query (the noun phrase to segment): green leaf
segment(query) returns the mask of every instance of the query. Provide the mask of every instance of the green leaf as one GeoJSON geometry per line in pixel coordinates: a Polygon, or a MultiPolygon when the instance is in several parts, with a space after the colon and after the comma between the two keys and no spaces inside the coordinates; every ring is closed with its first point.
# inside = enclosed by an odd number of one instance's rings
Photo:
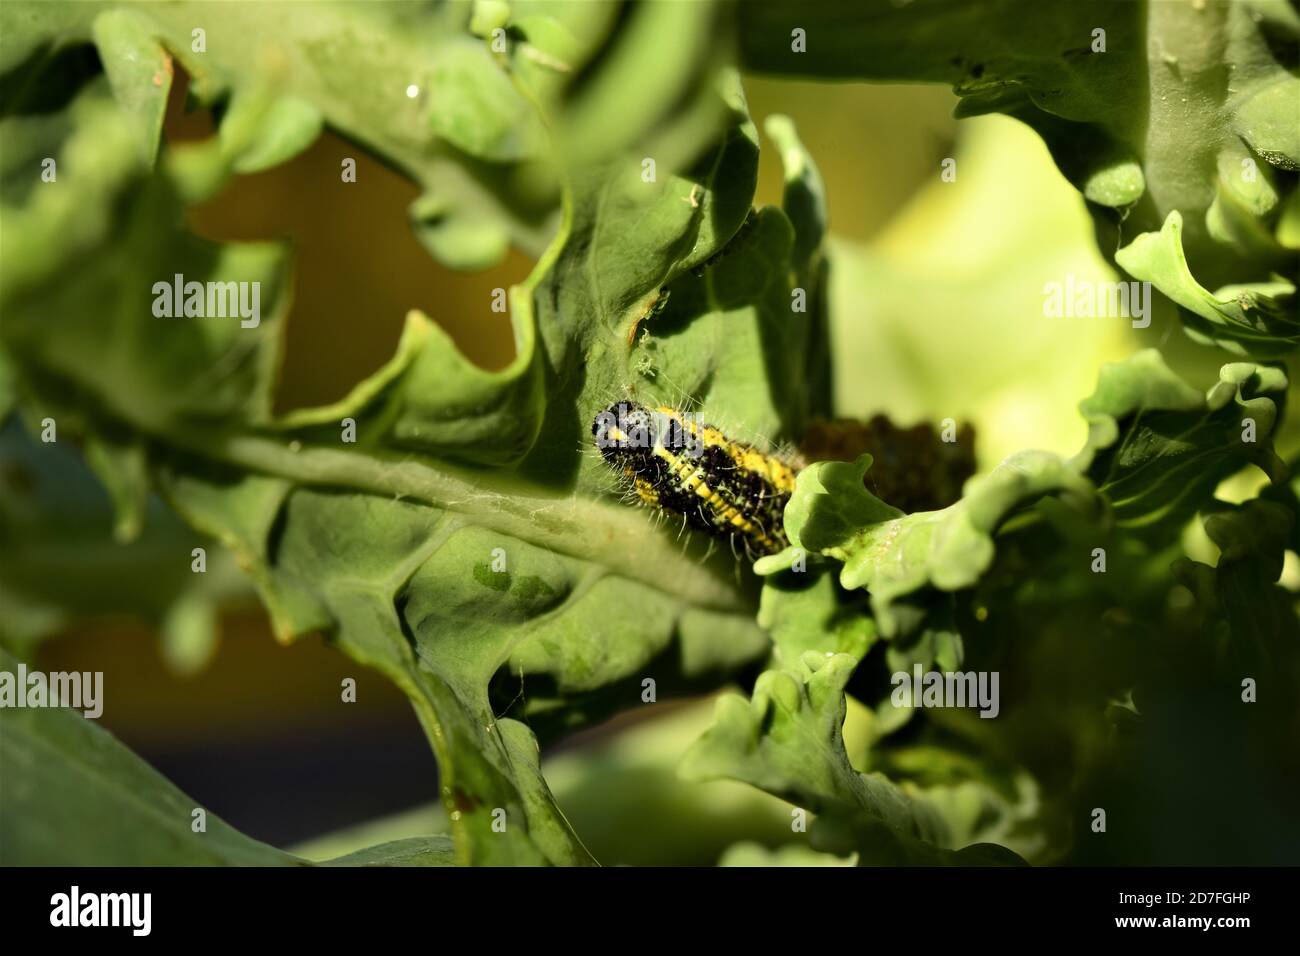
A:
{"type": "MultiPolygon", "coordinates": [[[[22,356],[28,376],[38,366],[76,382],[78,390],[98,395],[104,404],[93,412],[166,428],[184,417],[263,419],[269,411],[277,355],[272,342],[288,305],[287,249],[276,243],[216,244],[182,232],[175,226],[182,208],[172,180],[164,175],[145,179],[125,124],[100,88],[91,86],[72,108],[85,116],[65,142],[47,145],[59,159],[61,180],[35,191],[26,205],[11,208],[9,190],[0,195],[8,236],[25,254],[6,257],[0,269],[0,301],[5,307],[4,345],[12,357],[22,356]],[[185,318],[187,294],[172,295],[179,275],[185,283],[212,283],[224,293],[221,299],[205,295],[205,308],[224,302],[229,317],[185,318]],[[258,313],[243,316],[230,294],[240,283],[257,292],[258,313]],[[59,336],[47,335],[50,309],[62,315],[59,336]],[[62,281],[71,269],[78,281],[62,281]]],[[[82,395],[49,403],[76,421],[91,412],[82,395]]]]}
{"type": "Polygon", "coordinates": [[[162,2],[79,4],[13,0],[0,13],[0,61],[15,89],[31,87],[31,76],[49,46],[94,43],[145,159],[155,151],[174,55],[191,78],[191,93],[205,106],[229,99],[237,112],[248,98],[270,97],[273,104],[255,132],[240,143],[238,168],[247,173],[281,162],[309,144],[323,124],[375,151],[416,183],[424,197],[416,217],[418,235],[432,254],[453,268],[483,268],[498,262],[512,245],[539,256],[553,234],[562,183],[569,169],[607,161],[634,146],[657,158],[664,175],[685,168],[712,138],[721,112],[711,90],[723,64],[717,52],[731,26],[715,3],[692,4],[688,16],[695,28],[683,32],[682,9],[652,5],[617,18],[613,8],[526,2],[510,4],[473,26],[470,4],[420,9],[403,3],[362,4],[307,3],[215,6],[203,18],[204,48],[196,51],[193,13],[162,2]],[[499,53],[494,36],[479,40],[489,21],[506,30],[507,49],[499,53]],[[624,108],[629,89],[638,96],[638,110],[624,108]],[[557,164],[555,141],[565,145],[557,164]]]}
{"type": "Polygon", "coordinates": [[[444,836],[406,838],[374,846],[327,861],[320,865],[333,866],[368,866],[372,867],[421,866],[445,867],[454,865],[454,851],[451,838],[444,836]]]}
{"type": "Polygon", "coordinates": [[[285,162],[310,146],[321,133],[323,120],[320,111],[309,102],[290,96],[276,97],[268,87],[246,87],[235,93],[219,129],[219,140],[236,173],[247,174],[259,172],[285,162]]]}
{"type": "MultiPolygon", "coordinates": [[[[0,861],[5,865],[81,866],[204,865],[303,866],[305,862],[245,836],[206,810],[206,832],[195,832],[193,812],[200,807],[109,734],[78,713],[59,707],[0,708],[0,802],[6,809],[0,816],[0,861]]],[[[18,662],[0,649],[0,669],[17,681],[18,662]]],[[[110,685],[102,691],[110,700],[113,689],[110,685]]]]}
{"type": "Polygon", "coordinates": [[[1051,18],[1036,16],[1033,4],[1024,0],[997,0],[981,7],[926,0],[902,6],[879,0],[863,4],[837,0],[806,11],[787,4],[759,3],[738,9],[743,60],[748,67],[765,72],[838,78],[945,82],[962,98],[957,114],[966,117],[994,111],[1009,112],[1037,127],[1039,120],[1074,125],[1074,165],[1066,173],[1079,186],[1098,176],[1114,178],[1117,157],[1136,158],[1136,150],[1125,148],[1136,106],[1130,71],[1147,63],[1141,40],[1142,6],[1114,1],[1064,8],[1051,18]],[[1093,29],[1106,28],[1106,53],[1093,53],[1093,29]],[[791,33],[796,28],[805,31],[807,53],[797,51],[791,33]],[[990,18],[1004,25],[998,32],[984,28],[990,18]]]}
{"type": "Polygon", "coordinates": [[[101,479],[113,500],[116,517],[113,536],[119,541],[128,542],[140,535],[148,502],[149,486],[145,450],[138,444],[117,445],[108,440],[93,439],[87,443],[86,454],[87,462],[101,479]]]}
{"type": "MultiPolygon", "coordinates": [[[[966,857],[952,851],[946,824],[932,805],[918,791],[895,784],[879,773],[857,773],[849,762],[842,735],[845,712],[844,688],[858,661],[852,656],[809,652],[793,667],[767,671],[757,680],[751,701],[729,693],[718,700],[713,727],[686,753],[681,770],[686,779],[701,780],[723,777],[741,780],[791,802],[797,808],[819,816],[810,833],[813,847],[843,855],[857,849],[862,863],[958,863],[966,857]]],[[[995,854],[1000,862],[1015,855],[1000,848],[995,854]]]]}
{"type": "Polygon", "coordinates": [[[1089,425],[1089,441],[1072,462],[1108,498],[1118,526],[1149,540],[1171,539],[1211,497],[1217,484],[1247,464],[1257,464],[1274,482],[1285,476],[1286,468],[1273,450],[1272,438],[1288,383],[1283,370],[1239,362],[1222,367],[1219,382],[1203,396],[1173,374],[1154,350],[1143,350],[1124,362],[1103,366],[1096,391],[1079,406],[1089,425]]]}
{"type": "MultiPolygon", "coordinates": [[[[193,801],[111,735],[75,711],[61,708],[5,706],[0,712],[0,802],[6,809],[0,816],[0,865],[14,866],[307,866],[309,862],[247,837],[193,801]],[[195,810],[202,810],[203,829],[196,830],[195,810]]],[[[449,837],[412,837],[370,847],[322,863],[331,866],[451,866],[453,853],[449,837]]],[[[0,649],[0,671],[9,679],[18,680],[18,662],[0,649]]]]}
{"type": "MultiPolygon", "coordinates": [[[[832,0],[811,6],[774,2],[738,4],[735,9],[744,66],[760,72],[833,79],[945,83],[960,97],[957,117],[1003,112],[1031,126],[1049,147],[1061,171],[1088,200],[1103,254],[1154,236],[1175,213],[1183,217],[1188,273],[1210,288],[1255,288],[1269,295],[1297,281],[1296,258],[1287,254],[1286,234],[1274,235],[1276,196],[1295,196],[1295,178],[1275,175],[1297,169],[1296,79],[1291,51],[1300,36],[1300,19],[1286,3],[1221,2],[1193,4],[1115,0],[1067,4],[1044,17],[1036,0],[992,0],[978,5],[929,0],[901,4],[887,0],[832,0]],[[1239,194],[1274,192],[1274,201],[1228,209],[1239,194]],[[1286,283],[1266,288],[1272,272],[1279,272],[1286,283]]],[[[1245,329],[1214,316],[1208,329],[1204,312],[1187,305],[1184,277],[1159,269],[1149,279],[1160,291],[1190,310],[1187,327],[1194,337],[1249,355],[1276,355],[1296,347],[1294,304],[1287,315],[1274,314],[1266,301],[1243,308],[1260,312],[1245,329]]]]}
{"type": "Polygon", "coordinates": [[[1238,131],[1250,148],[1269,163],[1281,169],[1293,172],[1300,169],[1300,133],[1295,122],[1296,103],[1300,96],[1300,79],[1292,75],[1282,74],[1270,78],[1268,83],[1255,89],[1249,98],[1242,103],[1237,120],[1238,131]]]}
{"type": "Polygon", "coordinates": [[[111,9],[96,17],[92,30],[94,41],[116,99],[131,120],[142,159],[151,164],[156,156],[173,73],[172,58],[153,36],[148,20],[127,9],[111,9]]]}
{"type": "Polygon", "coordinates": [[[1260,498],[1235,506],[1221,506],[1205,517],[1205,532],[1221,551],[1216,567],[1181,557],[1172,568],[1179,581],[1191,591],[1204,616],[1203,627],[1211,653],[1225,656],[1243,673],[1277,675],[1295,674],[1300,627],[1291,593],[1277,583],[1297,519],[1295,512],[1279,503],[1260,498]]]}
{"type": "MultiPolygon", "coordinates": [[[[739,841],[755,839],[774,844],[790,839],[789,813],[782,801],[736,781],[716,781],[693,785],[684,783],[676,771],[684,750],[708,728],[713,709],[711,700],[704,700],[675,707],[650,719],[634,721],[617,732],[602,735],[581,747],[564,748],[548,756],[542,768],[559,804],[597,857],[609,866],[713,865],[728,847],[739,841]],[[653,841],[643,839],[646,832],[657,834],[653,841]]],[[[443,830],[448,822],[440,805],[424,805],[311,840],[293,851],[311,860],[325,860],[383,843],[397,841],[443,830]]]]}
{"type": "Polygon", "coordinates": [[[849,764],[841,734],[844,717],[844,687],[857,662],[849,655],[823,655],[811,652],[804,655],[795,668],[767,671],[756,682],[751,701],[734,694],[721,697],[716,706],[714,725],[687,754],[681,770],[689,780],[725,776],[743,780],[817,814],[836,804],[852,805],[902,835],[932,841],[942,836],[939,819],[882,778],[857,774],[849,764]]]}
{"type": "Polygon", "coordinates": [[[796,236],[795,260],[803,265],[802,270],[807,272],[820,252],[827,230],[825,190],[819,173],[810,156],[799,139],[793,122],[786,116],[772,115],[765,122],[765,131],[780,151],[785,180],[783,207],[795,228],[796,236]]]}
{"type": "Polygon", "coordinates": [[[828,566],[820,564],[805,571],[790,571],[765,577],[757,623],[769,634],[774,646],[776,663],[792,667],[808,651],[849,655],[860,660],[877,640],[876,628],[863,602],[839,588],[828,566]]]}
{"type": "Polygon", "coordinates": [[[1291,194],[1284,206],[1279,217],[1276,229],[1276,237],[1280,245],[1289,250],[1300,249],[1300,189],[1291,194]]]}
{"type": "MultiPolygon", "coordinates": [[[[649,527],[646,516],[615,501],[607,466],[585,448],[595,411],[629,391],[644,401],[675,401],[685,388],[715,418],[745,437],[792,435],[815,404],[805,388],[811,322],[790,308],[791,286],[807,263],[794,261],[795,229],[780,209],[751,210],[758,140],[733,77],[717,102],[728,123],[685,173],[644,180],[635,154],[585,169],[572,183],[560,234],[529,280],[510,293],[519,356],[499,373],[479,370],[428,319],[413,313],[394,359],[336,404],[275,417],[271,404],[287,299],[287,259],[276,245],[206,244],[179,229],[186,201],[212,191],[259,139],[279,100],[237,92],[217,142],[188,148],[154,172],[71,183],[82,211],[132,210],[84,242],[96,254],[68,280],[64,255],[53,244],[1,293],[8,317],[0,342],[15,363],[24,405],[57,409],[61,428],[89,439],[124,503],[127,524],[138,519],[138,460],[107,449],[146,449],[149,471],[173,509],[231,550],[256,583],[281,641],[322,630],[351,657],[388,675],[410,696],[435,751],[458,863],[590,863],[539,774],[537,737],[592,721],[638,702],[643,677],[655,677],[661,695],[704,689],[765,653],[768,642],[753,620],[758,590],[727,557],[649,527]],[[193,281],[261,283],[263,315],[255,325],[230,317],[161,318],[147,296],[157,276],[193,281]],[[649,317],[645,310],[662,288],[668,306],[649,317]]],[[[176,660],[189,667],[211,647],[202,604],[174,608],[176,660]]],[[[122,122],[92,87],[81,98],[110,130],[122,122]]],[[[18,221],[34,244],[47,241],[37,220],[22,220],[18,221]]],[[[95,144],[113,155],[131,148],[126,136],[95,144]]],[[[817,256],[806,237],[801,257],[817,256]]]]}
{"type": "MultiPolygon", "coordinates": [[[[1217,384],[1203,395],[1175,376],[1154,351],[1105,367],[1095,394],[1080,405],[1090,431],[1085,448],[1069,462],[1043,453],[1021,453],[968,485],[963,500],[943,511],[902,515],[869,494],[862,481],[871,460],[814,463],[800,475],[785,517],[791,548],[756,565],[774,583],[773,608],[796,607],[789,589],[800,548],[841,563],[840,584],[867,588],[884,645],[866,657],[853,691],[870,705],[878,688],[876,661],[889,673],[911,669],[955,671],[968,659],[979,669],[1035,675],[1035,690],[1021,693],[988,725],[960,711],[930,710],[909,715],[907,737],[897,736],[897,708],[877,707],[868,724],[867,766],[903,783],[945,824],[945,847],[988,841],[1049,860],[1063,849],[1059,822],[1101,798],[1073,793],[1066,779],[1106,786],[1133,739],[1156,740],[1167,722],[1190,705],[1173,695],[1180,682],[1220,695],[1229,709],[1238,675],[1266,674],[1273,700],[1283,701],[1296,676],[1294,595],[1277,585],[1285,546],[1293,541],[1294,499],[1274,484],[1268,499],[1232,508],[1214,500],[1215,486],[1250,463],[1278,481],[1286,474],[1271,445],[1280,402],[1289,386],[1281,369],[1244,363],[1224,365],[1217,384]],[[1180,559],[1173,570],[1195,603],[1177,593],[1169,568],[1180,533],[1197,510],[1207,513],[1207,532],[1221,550],[1218,568],[1180,559]],[[1066,758],[1049,759],[1050,739],[1071,749],[1066,758]],[[933,590],[968,591],[941,602],[933,590]],[[1038,807],[1038,788],[1053,794],[1050,804],[1038,807]],[[1110,566],[1094,566],[1100,545],[1110,566]],[[991,754],[1011,762],[999,769],[991,754]]],[[[746,724],[730,711],[720,716],[708,765],[782,795],[798,780],[819,781],[818,772],[789,762],[815,752],[806,741],[775,757],[757,743],[765,711],[746,724]]],[[[873,846],[889,860],[925,860],[925,854],[893,847],[878,834],[899,832],[899,820],[883,827],[843,799],[817,821],[813,845],[838,854],[873,846]]],[[[754,706],[773,700],[795,710],[793,674],[766,674],[754,706]]],[[[826,623],[812,635],[777,614],[768,615],[777,638],[829,649],[826,623]]],[[[811,623],[836,605],[833,599],[803,605],[811,623]]],[[[999,850],[971,850],[971,862],[999,850]]],[[[802,657],[811,668],[823,651],[802,657]]]]}
{"type": "Polygon", "coordinates": [[[22,242],[7,241],[5,255],[0,263],[0,287],[6,296],[21,296],[30,285],[42,282],[66,262],[79,261],[102,243],[113,228],[121,228],[108,217],[109,203],[141,175],[145,169],[129,124],[114,104],[103,80],[88,84],[66,110],[49,115],[15,115],[0,120],[7,141],[15,144],[0,156],[0,195],[7,234],[23,238],[22,242]],[[55,182],[41,182],[41,165],[44,158],[57,159],[55,182]]]}
{"type": "Polygon", "coordinates": [[[430,78],[433,88],[459,91],[459,95],[437,97],[430,114],[430,123],[436,135],[469,154],[496,163],[514,162],[535,157],[542,147],[545,133],[529,103],[514,86],[508,74],[493,60],[484,56],[480,45],[467,43],[450,47],[433,68],[430,78]]]}
{"type": "Polygon", "coordinates": [[[185,595],[172,604],[161,623],[162,653],[164,661],[173,673],[183,676],[191,676],[200,672],[213,660],[219,640],[219,625],[217,608],[213,602],[199,595],[185,595]]]}
{"type": "Polygon", "coordinates": [[[724,4],[705,2],[686,5],[651,4],[622,11],[614,5],[585,5],[573,9],[549,3],[518,5],[520,27],[528,42],[512,49],[512,61],[530,87],[544,95],[561,88],[567,95],[549,97],[559,150],[575,169],[639,146],[640,157],[655,158],[660,169],[677,170],[690,162],[724,112],[709,94],[727,63],[717,53],[729,40],[733,30],[724,4]],[[571,82],[576,75],[582,82],[556,84],[557,72],[571,82]],[[636,109],[626,108],[632,90],[636,99],[636,109]],[[573,37],[581,51],[575,62],[573,37]]]}
{"type": "Polygon", "coordinates": [[[893,609],[894,601],[927,585],[948,591],[972,586],[990,565],[996,552],[993,536],[1000,524],[1015,510],[1047,494],[1061,494],[1084,508],[1092,507],[1092,486],[1055,456],[1039,452],[1025,452],[1008,459],[983,478],[973,480],[961,501],[943,510],[905,515],[881,502],[864,487],[863,479],[872,459],[865,455],[855,463],[826,462],[813,464],[801,473],[784,517],[791,550],[759,561],[754,569],[764,575],[788,566],[792,549],[799,548],[844,562],[838,580],[847,589],[867,587],[882,635],[889,637],[899,632],[900,623],[893,609]]]}
{"type": "Polygon", "coordinates": [[[13,374],[3,352],[0,352],[0,429],[6,424],[16,401],[16,397],[13,379],[13,374]]]}
{"type": "Polygon", "coordinates": [[[790,568],[800,548],[844,563],[838,579],[845,589],[867,587],[882,636],[892,637],[902,629],[894,602],[926,586],[951,591],[973,586],[994,562],[997,529],[1018,510],[1048,495],[1060,498],[1068,511],[1112,518],[1119,529],[1151,544],[1169,541],[1198,509],[1210,503],[1217,483],[1252,462],[1276,480],[1286,473],[1271,441],[1279,400],[1288,385],[1282,370],[1240,362],[1222,367],[1220,382],[1203,397],[1174,376],[1154,351],[1143,351],[1125,362],[1104,367],[1096,393],[1080,405],[1090,429],[1086,447],[1070,462],[1042,452],[1021,452],[969,484],[961,501],[943,510],[904,515],[867,492],[863,479],[872,460],[866,455],[855,463],[821,462],[802,471],[784,517],[791,548],[755,563],[758,574],[770,574],[790,568]]]}
{"type": "Polygon", "coordinates": [[[1160,231],[1144,233],[1116,253],[1117,262],[1136,278],[1151,282],[1182,308],[1187,331],[1198,341],[1215,345],[1237,354],[1271,356],[1289,353],[1300,341],[1300,321],[1291,302],[1296,289],[1293,283],[1282,280],[1225,287],[1212,294],[1199,284],[1188,267],[1182,243],[1182,217],[1178,211],[1172,211],[1160,231]]]}
{"type": "Polygon", "coordinates": [[[852,859],[844,860],[829,854],[820,853],[800,844],[789,844],[773,849],[751,842],[742,842],[730,846],[717,863],[722,867],[829,867],[854,865],[852,859]]]}
{"type": "Polygon", "coordinates": [[[39,640],[97,618],[126,615],[161,625],[169,649],[190,648],[182,657],[190,667],[201,663],[203,646],[215,640],[215,606],[237,608],[252,605],[256,596],[229,553],[195,533],[151,494],[138,518],[142,533],[127,542],[113,532],[122,525],[106,487],[76,454],[65,431],[60,442],[46,444],[35,440],[16,416],[0,429],[0,644],[25,659],[39,640]],[[207,548],[207,573],[191,573],[191,550],[196,547],[207,548]]]}

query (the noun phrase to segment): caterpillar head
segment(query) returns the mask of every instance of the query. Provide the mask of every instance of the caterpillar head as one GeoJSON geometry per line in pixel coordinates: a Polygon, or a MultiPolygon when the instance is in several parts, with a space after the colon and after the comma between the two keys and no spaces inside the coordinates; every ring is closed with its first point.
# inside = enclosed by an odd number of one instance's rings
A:
{"type": "Polygon", "coordinates": [[[641,472],[649,465],[659,434],[653,412],[640,405],[626,400],[612,404],[597,414],[592,426],[592,432],[598,450],[608,464],[621,471],[641,472]]]}
{"type": "Polygon", "coordinates": [[[665,408],[652,410],[631,401],[622,401],[612,404],[597,414],[591,428],[597,448],[607,463],[619,470],[639,474],[646,470],[660,448],[672,454],[698,458],[704,449],[695,428],[684,426],[681,413],[665,408]]]}

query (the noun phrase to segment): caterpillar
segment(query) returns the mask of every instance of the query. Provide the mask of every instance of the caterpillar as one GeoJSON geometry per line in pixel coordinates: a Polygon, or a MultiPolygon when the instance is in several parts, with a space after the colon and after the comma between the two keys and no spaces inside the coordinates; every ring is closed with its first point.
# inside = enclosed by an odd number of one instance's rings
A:
{"type": "Polygon", "coordinates": [[[650,409],[631,401],[621,401],[604,408],[596,417],[591,428],[599,452],[629,490],[645,504],[660,511],[681,516],[687,525],[712,536],[740,541],[750,557],[776,553],[788,545],[782,522],[784,508],[794,490],[796,469],[779,457],[729,437],[692,415],[667,406],[650,409]]]}

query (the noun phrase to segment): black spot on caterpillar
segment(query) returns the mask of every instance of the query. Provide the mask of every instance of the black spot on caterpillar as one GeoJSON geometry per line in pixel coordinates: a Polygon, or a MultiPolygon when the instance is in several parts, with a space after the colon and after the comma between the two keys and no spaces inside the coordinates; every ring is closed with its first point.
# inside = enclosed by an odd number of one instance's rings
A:
{"type": "Polygon", "coordinates": [[[720,430],[676,409],[664,406],[652,409],[625,400],[600,411],[591,429],[600,453],[630,491],[645,504],[663,512],[681,516],[690,527],[717,537],[740,540],[751,558],[777,552],[788,545],[782,522],[784,508],[794,490],[795,469],[780,458],[725,436],[720,430]]]}

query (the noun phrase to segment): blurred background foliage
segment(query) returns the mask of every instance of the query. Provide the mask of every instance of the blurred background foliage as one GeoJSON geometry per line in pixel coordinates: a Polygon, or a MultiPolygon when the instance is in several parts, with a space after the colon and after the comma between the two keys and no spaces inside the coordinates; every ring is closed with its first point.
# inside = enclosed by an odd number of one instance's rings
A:
{"type": "MultiPolygon", "coordinates": [[[[1173,370],[1198,386],[1212,381],[1228,353],[1187,341],[1171,304],[1160,299],[1151,327],[1137,331],[1119,319],[1043,319],[1042,276],[1111,281],[1118,277],[1098,248],[1094,222],[1078,190],[1061,174],[1038,133],[1004,115],[955,120],[958,98],[944,85],[837,85],[745,75],[745,97],[759,130],[770,115],[791,116],[824,181],[831,233],[830,314],[837,414],[864,418],[882,411],[903,425],[951,418],[975,424],[980,471],[1027,447],[1070,455],[1083,445],[1088,425],[1075,409],[1095,386],[1100,365],[1150,345],[1160,348],[1173,370]],[[945,157],[958,160],[955,183],[938,178],[945,157]]],[[[90,475],[67,463],[63,496],[39,505],[68,519],[72,537],[0,561],[4,572],[53,585],[49,594],[24,586],[18,603],[0,604],[10,646],[31,651],[42,670],[102,670],[113,701],[101,723],[188,793],[248,835],[321,860],[389,840],[446,830],[444,810],[431,805],[428,747],[402,692],[315,639],[277,645],[263,612],[232,568],[217,566],[209,598],[178,609],[151,602],[153,588],[133,588],[131,565],[106,543],[113,526],[110,500],[90,475]],[[340,705],[340,680],[358,680],[357,704],[340,705]]],[[[276,408],[283,411],[335,402],[394,355],[408,309],[420,308],[445,330],[465,356],[484,369],[503,369],[516,356],[509,316],[490,309],[491,291],[525,281],[552,225],[541,215],[511,225],[511,239],[420,234],[407,220],[426,188],[361,146],[328,129],[308,148],[281,165],[239,176],[187,214],[195,233],[216,240],[289,239],[294,251],[293,293],[276,408]],[[438,263],[429,252],[480,241],[501,254],[491,268],[462,271],[438,263]],[[336,178],[343,157],[357,158],[357,183],[323,198],[319,182],[336,178]]],[[[787,804],[736,782],[684,783],[675,774],[681,754],[710,725],[711,702],[662,705],[652,719],[635,712],[571,737],[544,754],[544,768],[557,802],[595,857],[605,863],[766,863],[790,836],[787,804]]],[[[179,64],[162,120],[164,143],[204,142],[216,134],[215,120],[179,64]]],[[[780,204],[784,182],[778,153],[764,140],[754,205],[780,204]]],[[[866,757],[873,717],[852,701],[844,737],[850,754],[866,757]]],[[[30,500],[14,496],[27,473],[7,461],[5,519],[17,527],[30,500]]],[[[1196,523],[1184,536],[1190,556],[1212,562],[1218,550],[1196,523]]],[[[1300,430],[1289,420],[1275,440],[1283,459],[1300,450],[1300,430]]],[[[1260,479],[1236,478],[1220,492],[1228,501],[1249,498],[1260,479]]],[[[1008,831],[1005,842],[1029,856],[1040,848],[1008,831]]],[[[787,848],[783,862],[812,862],[811,851],[787,848]]],[[[1292,551],[1282,583],[1300,589],[1292,551]]],[[[589,124],[572,133],[577,145],[600,132],[589,124]]],[[[700,25],[698,42],[731,42],[700,25]]],[[[9,578],[0,577],[0,602],[14,599],[9,578]]]]}

